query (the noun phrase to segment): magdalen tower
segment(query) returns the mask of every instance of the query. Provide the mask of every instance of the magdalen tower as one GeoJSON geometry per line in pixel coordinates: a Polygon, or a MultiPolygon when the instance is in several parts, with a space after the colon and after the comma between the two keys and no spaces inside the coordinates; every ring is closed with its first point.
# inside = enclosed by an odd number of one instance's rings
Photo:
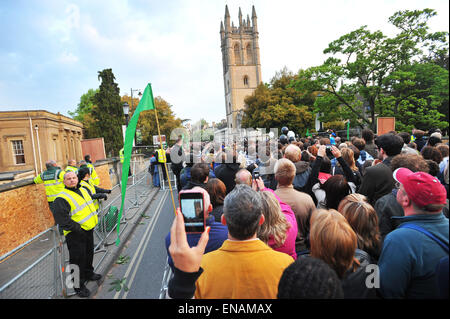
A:
{"type": "Polygon", "coordinates": [[[246,106],[244,101],[245,97],[252,94],[262,80],[261,75],[261,68],[258,38],[257,19],[255,8],[253,5],[251,20],[248,14],[246,19],[243,19],[242,13],[240,7],[238,12],[239,24],[237,27],[231,22],[227,4],[225,7],[225,19],[221,23],[220,27],[221,45],[223,65],[223,73],[225,96],[226,116],[228,128],[240,128],[243,112],[246,106]]]}

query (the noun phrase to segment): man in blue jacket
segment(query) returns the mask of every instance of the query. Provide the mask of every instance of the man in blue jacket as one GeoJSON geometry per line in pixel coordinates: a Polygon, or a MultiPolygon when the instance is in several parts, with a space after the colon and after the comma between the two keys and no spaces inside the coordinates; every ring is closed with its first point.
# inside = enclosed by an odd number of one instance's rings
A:
{"type": "Polygon", "coordinates": [[[401,223],[396,229],[387,235],[383,244],[382,252],[378,263],[380,276],[380,293],[385,298],[439,298],[439,289],[436,277],[436,268],[442,258],[448,256],[449,230],[449,221],[441,212],[446,202],[446,192],[444,187],[435,177],[423,172],[412,172],[406,168],[399,168],[392,173],[398,188],[397,201],[403,208],[404,216],[393,217],[401,223]],[[435,239],[429,237],[430,232],[435,239]]]}

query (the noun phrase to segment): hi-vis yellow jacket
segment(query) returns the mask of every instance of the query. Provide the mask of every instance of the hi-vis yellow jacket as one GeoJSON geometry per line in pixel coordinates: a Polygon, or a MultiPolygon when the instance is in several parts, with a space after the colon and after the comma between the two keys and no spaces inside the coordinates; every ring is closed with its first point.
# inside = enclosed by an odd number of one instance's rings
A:
{"type": "Polygon", "coordinates": [[[75,173],[76,175],[78,172],[78,168],[73,166],[70,166],[68,165],[65,170],[65,172],[69,172],[70,171],[75,173]]]}
{"type": "Polygon", "coordinates": [[[47,199],[48,202],[53,202],[61,191],[63,190],[65,186],[63,182],[64,178],[64,171],[60,169],[56,168],[54,169],[46,170],[36,177],[34,179],[34,183],[39,184],[44,183],[47,199]]]}
{"type": "MultiPolygon", "coordinates": [[[[97,211],[95,208],[94,203],[92,199],[87,190],[82,187],[78,188],[83,195],[81,196],[75,192],[70,190],[66,188],[61,192],[59,193],[58,198],[62,198],[68,202],[71,208],[70,213],[71,219],[81,225],[84,230],[91,230],[97,225],[98,221],[97,211]]],[[[63,233],[65,237],[70,231],[64,230],[63,233]]]]}
{"type": "Polygon", "coordinates": [[[124,161],[124,148],[122,148],[119,152],[120,163],[123,163],[124,161]]]}
{"type": "Polygon", "coordinates": [[[166,154],[164,150],[163,149],[159,149],[157,150],[158,158],[158,162],[161,163],[166,163],[166,154]]]}
{"type": "MultiPolygon", "coordinates": [[[[80,182],[80,186],[83,187],[84,187],[90,191],[92,195],[97,193],[96,192],[95,187],[90,179],[87,181],[83,180],[80,182]]],[[[98,200],[94,199],[94,205],[96,210],[98,211],[99,207],[99,203],[98,200]]]]}
{"type": "Polygon", "coordinates": [[[90,171],[91,179],[94,185],[97,186],[100,184],[100,180],[94,168],[93,164],[89,163],[88,162],[87,167],[88,167],[90,171]]]}

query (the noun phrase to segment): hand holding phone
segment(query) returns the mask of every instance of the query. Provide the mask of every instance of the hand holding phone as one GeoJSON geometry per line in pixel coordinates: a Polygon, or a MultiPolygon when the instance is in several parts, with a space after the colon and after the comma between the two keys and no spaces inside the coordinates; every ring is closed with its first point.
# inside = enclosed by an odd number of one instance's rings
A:
{"type": "Polygon", "coordinates": [[[190,273],[197,272],[200,268],[201,262],[209,237],[209,233],[210,227],[208,226],[201,236],[196,247],[190,247],[187,240],[183,216],[179,207],[177,209],[177,214],[171,228],[170,235],[171,243],[170,241],[169,252],[176,268],[182,271],[190,273]]]}
{"type": "Polygon", "coordinates": [[[180,210],[184,217],[185,229],[186,233],[203,233],[205,229],[206,225],[205,206],[205,202],[203,193],[199,192],[180,192],[179,196],[180,206],[180,210]]]}

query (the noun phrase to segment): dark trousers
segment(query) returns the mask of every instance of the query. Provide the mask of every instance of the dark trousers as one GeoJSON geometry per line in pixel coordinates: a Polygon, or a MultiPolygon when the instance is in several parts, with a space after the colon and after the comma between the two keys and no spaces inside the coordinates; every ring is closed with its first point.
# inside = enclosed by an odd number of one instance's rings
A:
{"type": "Polygon", "coordinates": [[[86,231],[82,229],[82,233],[73,231],[66,235],[66,241],[69,252],[69,260],[70,264],[74,264],[79,267],[80,275],[80,283],[81,285],[88,279],[92,276],[94,268],[93,268],[94,244],[93,234],[93,230],[86,231]]]}

